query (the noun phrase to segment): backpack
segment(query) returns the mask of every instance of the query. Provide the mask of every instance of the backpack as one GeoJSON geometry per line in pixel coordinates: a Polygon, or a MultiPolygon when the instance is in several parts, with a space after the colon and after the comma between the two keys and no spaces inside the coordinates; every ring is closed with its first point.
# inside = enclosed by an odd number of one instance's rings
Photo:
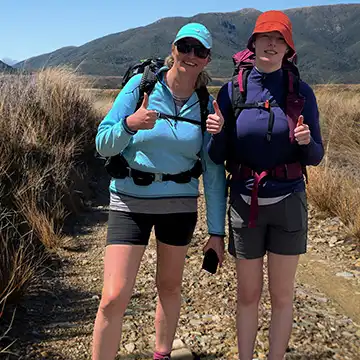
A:
{"type": "Polygon", "coordinates": [[[160,68],[164,65],[164,60],[160,58],[152,59],[154,58],[150,58],[139,61],[140,62],[130,66],[125,73],[123,77],[121,85],[124,87],[130,79],[134,76],[138,74],[143,74],[140,84],[140,95],[134,113],[141,105],[143,100],[143,96],[145,92],[149,94],[151,93],[157,81],[156,74],[160,68]]]}
{"type": "MultiPolygon", "coordinates": [[[[269,142],[271,141],[272,128],[274,117],[270,107],[278,107],[279,105],[274,101],[270,103],[268,102],[261,102],[246,104],[246,94],[248,77],[255,64],[255,54],[247,49],[237,53],[233,56],[234,70],[232,80],[232,97],[231,101],[233,109],[234,121],[235,122],[243,109],[256,108],[261,108],[269,111],[270,115],[269,127],[266,137],[269,142]]],[[[287,116],[289,128],[289,138],[292,143],[294,140],[294,132],[298,119],[302,112],[305,100],[300,94],[299,91],[300,73],[296,65],[296,55],[292,59],[284,59],[282,67],[285,76],[284,77],[286,92],[286,98],[285,111],[287,116]]]]}
{"type": "MultiPolygon", "coordinates": [[[[124,74],[122,82],[122,87],[124,87],[129,80],[134,76],[142,73],[142,76],[139,87],[139,97],[134,112],[138,110],[142,103],[145,91],[150,96],[158,80],[157,73],[162,66],[164,66],[164,60],[160,58],[149,58],[140,61],[140,62],[130,66],[124,74]]],[[[117,154],[117,155],[107,158],[105,164],[105,169],[111,177],[119,178],[119,168],[130,167],[122,154],[117,154]]],[[[200,104],[201,126],[202,133],[204,134],[206,127],[206,122],[208,114],[209,93],[206,86],[196,89],[200,104]]],[[[197,121],[183,117],[160,113],[159,114],[159,118],[164,118],[188,122],[196,125],[200,125],[197,121]]],[[[200,167],[197,161],[196,168],[200,167]]]]}

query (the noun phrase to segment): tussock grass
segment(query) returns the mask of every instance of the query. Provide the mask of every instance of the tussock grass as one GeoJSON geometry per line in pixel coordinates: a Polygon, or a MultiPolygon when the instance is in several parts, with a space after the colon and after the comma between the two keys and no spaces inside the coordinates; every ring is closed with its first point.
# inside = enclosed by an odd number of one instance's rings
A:
{"type": "Polygon", "coordinates": [[[317,88],[316,93],[321,119],[321,126],[325,149],[325,156],[320,166],[309,169],[310,183],[308,188],[309,200],[321,210],[338,217],[347,225],[350,235],[360,241],[360,110],[359,106],[360,94],[358,85],[352,88],[348,86],[336,87],[328,85],[317,88]]]}
{"type": "Polygon", "coordinates": [[[17,301],[38,274],[44,259],[61,244],[61,230],[67,215],[76,214],[82,202],[89,173],[89,161],[94,157],[94,139],[99,116],[93,105],[94,101],[92,94],[82,91],[88,85],[72,72],[62,68],[44,70],[32,75],[12,75],[0,77],[0,270],[0,310],[9,301],[17,301]]]}

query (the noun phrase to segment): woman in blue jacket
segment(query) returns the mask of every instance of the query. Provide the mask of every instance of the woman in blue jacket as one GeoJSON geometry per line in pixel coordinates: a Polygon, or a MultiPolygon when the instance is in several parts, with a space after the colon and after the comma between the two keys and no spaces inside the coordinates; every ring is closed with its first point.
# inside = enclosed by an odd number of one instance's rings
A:
{"type": "Polygon", "coordinates": [[[248,49],[234,57],[241,65],[249,61],[251,51],[255,64],[244,77],[245,67],[233,81],[223,86],[218,95],[218,102],[225,121],[224,129],[218,135],[213,135],[208,147],[210,158],[217,164],[225,163],[231,175],[229,182],[230,192],[229,221],[229,253],[235,257],[238,283],[237,326],[239,360],[252,360],[258,325],[258,308],[263,286],[263,258],[267,252],[268,258],[269,289],[272,307],[269,360],[283,359],[291,332],[293,303],[294,281],[299,255],[306,252],[308,218],[303,170],[305,165],[319,165],[324,153],[320,131],[317,102],[312,89],[294,73],[286,69],[287,60],[295,55],[295,48],[292,36],[292,26],[288,17],[280,11],[268,11],[258,17],[253,33],[248,42],[248,49]],[[238,118],[233,113],[234,91],[245,94],[238,118]]]}
{"type": "Polygon", "coordinates": [[[130,299],[141,260],[153,226],[157,240],[157,264],[156,281],[158,296],[155,324],[156,336],[154,359],[169,359],[180,311],[181,286],[185,257],[197,220],[197,203],[199,180],[192,172],[200,157],[203,170],[204,189],[207,207],[207,223],[210,236],[208,246],[219,248],[218,253],[222,255],[220,246],[223,242],[226,205],[224,166],[215,164],[209,159],[206,148],[211,133],[219,133],[223,124],[223,118],[215,101],[208,101],[208,114],[204,135],[201,127],[200,104],[196,89],[207,84],[207,78],[204,67],[209,63],[212,39],[208,30],[201,24],[190,23],[180,29],[173,43],[171,55],[157,74],[157,81],[152,92],[144,95],[142,105],[134,112],[138,100],[141,75],[133,76],[119,94],[112,108],[99,126],[96,138],[96,146],[99,153],[106,158],[121,153],[128,165],[122,178],[112,178],[110,185],[110,209],[108,222],[107,243],[104,262],[104,284],[102,296],[95,323],[93,342],[93,360],[113,360],[117,353],[124,313],[130,299]],[[187,118],[193,121],[185,121],[159,118],[159,113],[187,118]]]}

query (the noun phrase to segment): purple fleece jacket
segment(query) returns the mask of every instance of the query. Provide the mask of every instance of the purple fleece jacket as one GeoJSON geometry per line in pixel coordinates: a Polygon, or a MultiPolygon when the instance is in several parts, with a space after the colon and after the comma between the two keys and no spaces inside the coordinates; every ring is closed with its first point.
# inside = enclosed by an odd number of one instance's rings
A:
{"type": "MultiPolygon", "coordinates": [[[[247,96],[246,103],[252,103],[256,101],[275,100],[279,107],[273,107],[275,118],[271,142],[266,141],[266,134],[268,126],[269,112],[256,108],[242,110],[236,122],[236,126],[231,134],[223,129],[219,134],[213,135],[208,145],[208,153],[213,162],[221,165],[227,158],[227,146],[231,145],[233,150],[231,155],[236,162],[245,164],[258,172],[271,169],[280,164],[299,162],[304,165],[318,165],[322,160],[324,153],[320,130],[318,106],[312,89],[304,82],[300,80],[299,89],[300,93],[305,99],[305,104],[303,109],[304,123],[308,125],[311,132],[311,142],[307,145],[300,145],[290,142],[288,122],[284,110],[286,91],[283,85],[283,73],[281,69],[272,73],[262,73],[254,68],[249,75],[247,83],[247,96]]],[[[282,180],[268,179],[259,189],[259,197],[275,197],[294,192],[305,190],[305,184],[303,179],[295,180],[282,180]]],[[[225,120],[225,125],[233,116],[231,101],[231,83],[229,82],[222,87],[218,95],[217,101],[225,120]]],[[[239,180],[231,183],[231,191],[249,196],[252,192],[246,188],[244,181],[239,180]]]]}

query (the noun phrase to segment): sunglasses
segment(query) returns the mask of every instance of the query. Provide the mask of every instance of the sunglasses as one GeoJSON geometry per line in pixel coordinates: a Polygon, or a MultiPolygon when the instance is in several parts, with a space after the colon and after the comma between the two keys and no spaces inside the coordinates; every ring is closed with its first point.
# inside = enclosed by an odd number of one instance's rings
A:
{"type": "Polygon", "coordinates": [[[175,43],[175,45],[180,53],[186,54],[191,53],[192,50],[194,50],[194,55],[202,59],[204,59],[208,57],[210,53],[210,50],[199,44],[195,44],[185,41],[180,40],[175,43]]]}

